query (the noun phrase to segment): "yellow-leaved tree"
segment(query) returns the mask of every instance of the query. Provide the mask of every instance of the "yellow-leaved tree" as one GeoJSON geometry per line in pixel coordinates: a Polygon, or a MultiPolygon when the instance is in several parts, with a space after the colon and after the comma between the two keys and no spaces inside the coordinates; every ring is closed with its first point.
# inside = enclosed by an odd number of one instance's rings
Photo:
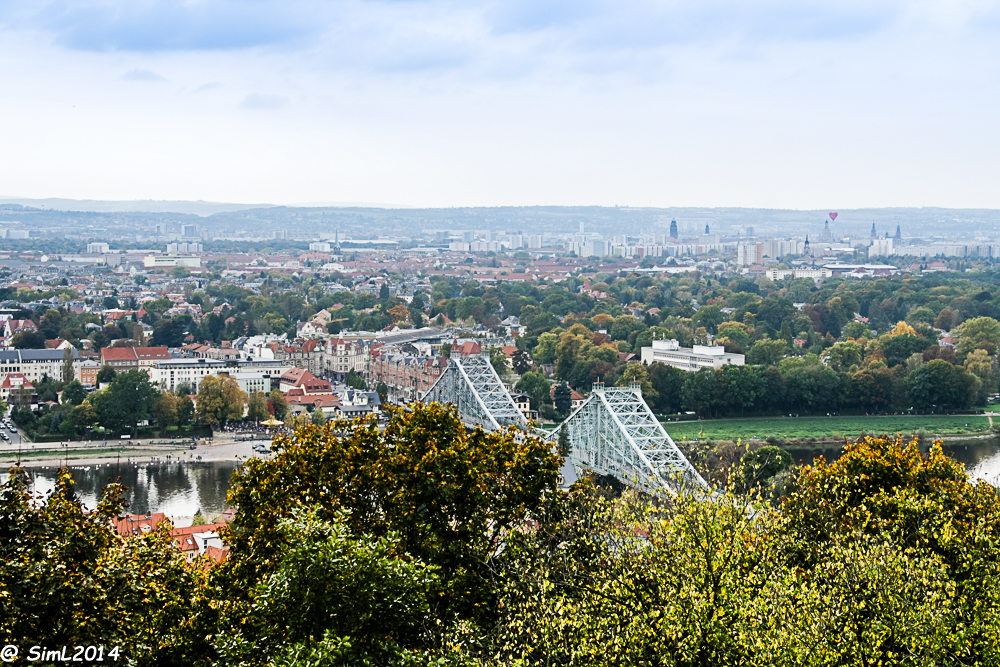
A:
{"type": "Polygon", "coordinates": [[[244,409],[248,399],[247,394],[240,389],[237,381],[226,375],[213,375],[205,377],[200,383],[197,396],[195,416],[198,421],[215,426],[223,425],[231,420],[243,419],[244,409]]]}

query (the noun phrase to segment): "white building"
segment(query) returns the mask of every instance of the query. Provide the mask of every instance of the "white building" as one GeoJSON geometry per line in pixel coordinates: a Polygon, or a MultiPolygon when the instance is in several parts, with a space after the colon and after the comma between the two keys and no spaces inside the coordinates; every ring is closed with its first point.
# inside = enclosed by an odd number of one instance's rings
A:
{"type": "Polygon", "coordinates": [[[868,250],[868,257],[890,256],[894,254],[894,240],[891,238],[877,238],[872,240],[872,244],[868,250]]]}
{"type": "Polygon", "coordinates": [[[741,266],[750,266],[757,263],[762,259],[760,246],[756,243],[739,243],[737,246],[737,263],[741,266]]]}
{"type": "Polygon", "coordinates": [[[110,248],[108,243],[97,242],[87,243],[87,254],[104,254],[109,252],[110,248]]]}
{"type": "Polygon", "coordinates": [[[144,264],[145,268],[169,268],[176,267],[201,268],[201,260],[198,256],[178,255],[149,255],[144,258],[144,264]]]}
{"type": "Polygon", "coordinates": [[[311,242],[309,245],[309,250],[315,252],[329,253],[331,249],[331,244],[327,242],[311,242]]]}
{"type": "Polygon", "coordinates": [[[683,348],[676,339],[669,340],[654,340],[651,347],[642,347],[641,352],[641,362],[647,365],[654,362],[659,362],[694,373],[702,368],[713,368],[718,369],[726,365],[745,365],[745,355],[726,353],[724,347],[696,345],[692,348],[683,348]]]}

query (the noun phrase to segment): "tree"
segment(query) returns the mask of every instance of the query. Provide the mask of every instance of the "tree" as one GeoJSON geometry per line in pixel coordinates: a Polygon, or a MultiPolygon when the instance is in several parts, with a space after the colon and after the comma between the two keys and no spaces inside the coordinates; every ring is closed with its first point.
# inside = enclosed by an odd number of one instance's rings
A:
{"type": "Polygon", "coordinates": [[[378,394],[381,405],[387,405],[389,390],[388,386],[385,382],[381,381],[376,385],[376,393],[378,394]]]}
{"type": "Polygon", "coordinates": [[[256,422],[267,420],[269,416],[267,405],[267,397],[263,392],[255,391],[250,393],[247,405],[247,419],[256,422]]]}
{"type": "Polygon", "coordinates": [[[393,323],[405,322],[409,316],[409,312],[407,308],[401,304],[388,309],[387,312],[393,323]]]}
{"type": "Polygon", "coordinates": [[[363,378],[352,368],[348,373],[345,380],[346,386],[364,391],[368,390],[367,384],[363,378]]]}
{"type": "Polygon", "coordinates": [[[964,360],[965,356],[983,342],[991,343],[995,349],[1000,348],[1000,322],[991,317],[978,317],[967,320],[955,328],[954,332],[958,337],[957,351],[959,358],[964,360]]]}
{"type": "Polygon", "coordinates": [[[835,370],[848,370],[853,366],[860,364],[862,357],[861,345],[854,341],[837,342],[827,350],[825,355],[827,363],[835,370]]]}
{"type": "Polygon", "coordinates": [[[108,365],[104,365],[99,370],[96,377],[97,382],[100,384],[108,383],[112,381],[117,374],[114,368],[108,365]]]}
{"type": "Polygon", "coordinates": [[[185,426],[190,424],[194,418],[195,411],[195,407],[194,403],[188,395],[180,396],[177,405],[177,424],[180,426],[185,426]]]}
{"type": "Polygon", "coordinates": [[[157,424],[162,432],[166,432],[167,428],[178,424],[178,418],[179,406],[181,399],[169,393],[161,393],[154,409],[154,416],[157,424]]]}
{"type": "Polygon", "coordinates": [[[379,301],[385,302],[389,300],[390,296],[390,291],[387,283],[382,283],[379,293],[379,301]]]}
{"type": "Polygon", "coordinates": [[[31,330],[17,332],[13,337],[11,341],[12,346],[16,349],[44,349],[46,346],[45,338],[41,333],[31,330]]]}
{"type": "Polygon", "coordinates": [[[198,660],[206,660],[212,652],[193,620],[205,600],[199,596],[205,578],[202,569],[189,567],[169,536],[168,524],[138,535],[122,538],[113,527],[113,520],[124,512],[123,487],[115,482],[105,487],[95,507],[85,508],[74,490],[74,483],[68,471],[61,468],[53,492],[41,503],[35,502],[27,473],[22,469],[15,469],[0,491],[0,590],[19,593],[4,596],[0,643],[22,645],[24,657],[31,645],[106,645],[108,650],[117,645],[120,655],[138,664],[192,665],[198,660]]]}
{"type": "Polygon", "coordinates": [[[268,396],[268,401],[270,402],[274,416],[278,419],[283,419],[288,412],[288,404],[283,393],[278,388],[272,389],[268,396]]]}
{"type": "Polygon", "coordinates": [[[788,352],[788,344],[782,340],[774,340],[766,338],[756,341],[750,349],[746,358],[746,363],[754,365],[777,365],[788,352]]]}
{"type": "Polygon", "coordinates": [[[971,405],[977,394],[980,384],[978,379],[965,372],[963,368],[955,366],[941,359],[933,359],[911,373],[906,380],[906,388],[912,407],[921,410],[929,410],[936,407],[943,408],[965,408],[971,405]]]}
{"type": "Polygon", "coordinates": [[[656,398],[651,405],[658,413],[663,414],[675,413],[681,410],[682,406],[681,394],[686,372],[678,368],[659,362],[653,362],[647,368],[650,385],[656,394],[656,398]]]}
{"type": "Polygon", "coordinates": [[[497,374],[502,380],[507,378],[509,375],[509,369],[506,355],[503,349],[499,347],[494,347],[489,350],[490,358],[490,362],[497,374]]]}
{"type": "Polygon", "coordinates": [[[152,346],[181,347],[183,344],[186,327],[185,323],[176,318],[164,318],[156,322],[151,340],[152,346]]]}
{"type": "Polygon", "coordinates": [[[657,392],[653,387],[649,377],[649,372],[645,365],[640,362],[630,362],[621,373],[615,383],[616,386],[627,387],[634,383],[639,384],[644,399],[648,402],[656,403],[659,397],[657,392]]]}
{"type": "Polygon", "coordinates": [[[560,426],[557,446],[559,455],[565,459],[569,457],[572,448],[565,422],[560,426]]]}
{"type": "Polygon", "coordinates": [[[572,404],[572,389],[564,382],[556,386],[553,397],[553,402],[556,410],[562,415],[566,415],[570,412],[572,404]]]}
{"type": "Polygon", "coordinates": [[[275,664],[354,664],[365,665],[426,664],[416,649],[424,630],[423,623],[430,613],[432,589],[440,582],[437,572],[419,559],[400,557],[400,537],[392,533],[384,537],[353,534],[343,516],[335,513],[327,520],[321,519],[319,510],[299,506],[278,522],[277,533],[282,538],[274,558],[275,565],[249,593],[245,617],[223,616],[224,631],[217,635],[216,645],[223,662],[235,664],[258,664],[262,650],[275,658],[275,664]]]}
{"type": "Polygon", "coordinates": [[[983,349],[975,349],[966,356],[964,366],[965,370],[979,379],[981,384],[977,404],[984,406],[989,395],[996,393],[1000,376],[996,359],[992,357],[983,349]]]}
{"type": "Polygon", "coordinates": [[[550,391],[550,383],[541,372],[535,371],[530,371],[522,375],[515,387],[515,391],[526,394],[530,396],[533,409],[539,410],[542,404],[549,399],[550,391]]]}
{"type": "Polygon", "coordinates": [[[224,425],[229,421],[242,419],[248,398],[245,392],[240,389],[237,381],[226,375],[211,375],[203,378],[199,385],[196,406],[195,417],[197,421],[207,423],[213,426],[224,425]]]}
{"type": "Polygon", "coordinates": [[[84,402],[87,396],[87,390],[78,380],[72,380],[63,387],[62,396],[62,403],[77,406],[84,402]]]}
{"type": "Polygon", "coordinates": [[[323,426],[328,422],[327,417],[325,413],[322,408],[317,407],[312,413],[311,417],[311,421],[312,425],[319,427],[323,426]]]}
{"type": "MultiPolygon", "coordinates": [[[[538,510],[544,498],[556,493],[559,461],[550,444],[530,436],[466,429],[454,407],[415,403],[412,412],[394,410],[383,431],[374,417],[352,426],[342,421],[332,429],[304,429],[276,439],[274,459],[250,462],[235,473],[231,501],[241,509],[224,536],[231,546],[229,558],[220,566],[221,593],[229,600],[223,607],[233,610],[226,620],[245,629],[246,642],[268,641],[267,622],[243,622],[258,590],[281,571],[290,541],[281,527],[305,501],[320,521],[342,523],[352,535],[399,539],[389,552],[398,564],[416,560],[433,567],[438,576],[428,590],[429,612],[422,618],[426,627],[453,627],[456,622],[487,628],[496,612],[498,592],[491,565],[504,549],[507,537],[518,530],[538,510]]],[[[435,637],[421,633],[409,638],[412,647],[427,646],[435,637]]],[[[355,620],[370,619],[384,627],[396,620],[354,613],[355,620]]],[[[315,599],[326,606],[339,604],[337,595],[320,594],[315,599]]],[[[312,586],[303,590],[288,589],[290,595],[304,595],[313,600],[312,590],[323,590],[312,586]]],[[[350,573],[351,569],[337,566],[336,572],[350,573]]],[[[317,573],[327,572],[326,566],[318,566],[317,573]]],[[[329,580],[325,573],[316,582],[329,580]]]]}
{"type": "Polygon", "coordinates": [[[530,371],[532,363],[530,355],[525,350],[518,349],[511,355],[511,360],[514,371],[521,375],[522,375],[530,371]]]}
{"type": "Polygon", "coordinates": [[[73,382],[75,376],[74,367],[74,350],[68,347],[64,350],[61,376],[62,382],[65,384],[73,382]]]}
{"type": "Polygon", "coordinates": [[[133,436],[137,434],[138,423],[152,419],[155,405],[161,393],[150,383],[148,374],[143,370],[133,369],[114,376],[108,388],[92,395],[91,400],[95,405],[101,425],[119,433],[127,428],[132,431],[133,436]]]}
{"type": "Polygon", "coordinates": [[[758,486],[766,486],[776,476],[783,471],[791,468],[793,461],[791,454],[783,449],[773,446],[764,446],[745,455],[741,461],[738,489],[744,493],[758,486]]]}

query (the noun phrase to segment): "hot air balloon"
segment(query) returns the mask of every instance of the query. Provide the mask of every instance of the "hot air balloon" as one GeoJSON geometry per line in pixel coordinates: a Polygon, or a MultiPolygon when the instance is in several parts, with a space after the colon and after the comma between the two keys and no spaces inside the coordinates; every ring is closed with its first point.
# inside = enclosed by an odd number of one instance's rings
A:
{"type": "Polygon", "coordinates": [[[830,212],[829,215],[831,219],[831,220],[835,221],[838,215],[838,213],[836,212],[830,212]]]}

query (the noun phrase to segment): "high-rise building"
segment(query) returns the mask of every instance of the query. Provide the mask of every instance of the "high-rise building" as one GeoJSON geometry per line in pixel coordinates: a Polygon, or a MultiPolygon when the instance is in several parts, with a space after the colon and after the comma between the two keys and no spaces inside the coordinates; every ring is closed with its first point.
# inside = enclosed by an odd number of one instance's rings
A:
{"type": "Polygon", "coordinates": [[[678,232],[678,228],[676,220],[671,220],[670,229],[670,237],[677,239],[679,238],[678,232]]]}
{"type": "Polygon", "coordinates": [[[186,224],[181,226],[181,236],[187,238],[198,238],[198,229],[197,225],[190,224],[186,224]]]}
{"type": "Polygon", "coordinates": [[[706,223],[704,233],[705,235],[709,235],[710,233],[709,225],[707,224],[706,223]]]}

